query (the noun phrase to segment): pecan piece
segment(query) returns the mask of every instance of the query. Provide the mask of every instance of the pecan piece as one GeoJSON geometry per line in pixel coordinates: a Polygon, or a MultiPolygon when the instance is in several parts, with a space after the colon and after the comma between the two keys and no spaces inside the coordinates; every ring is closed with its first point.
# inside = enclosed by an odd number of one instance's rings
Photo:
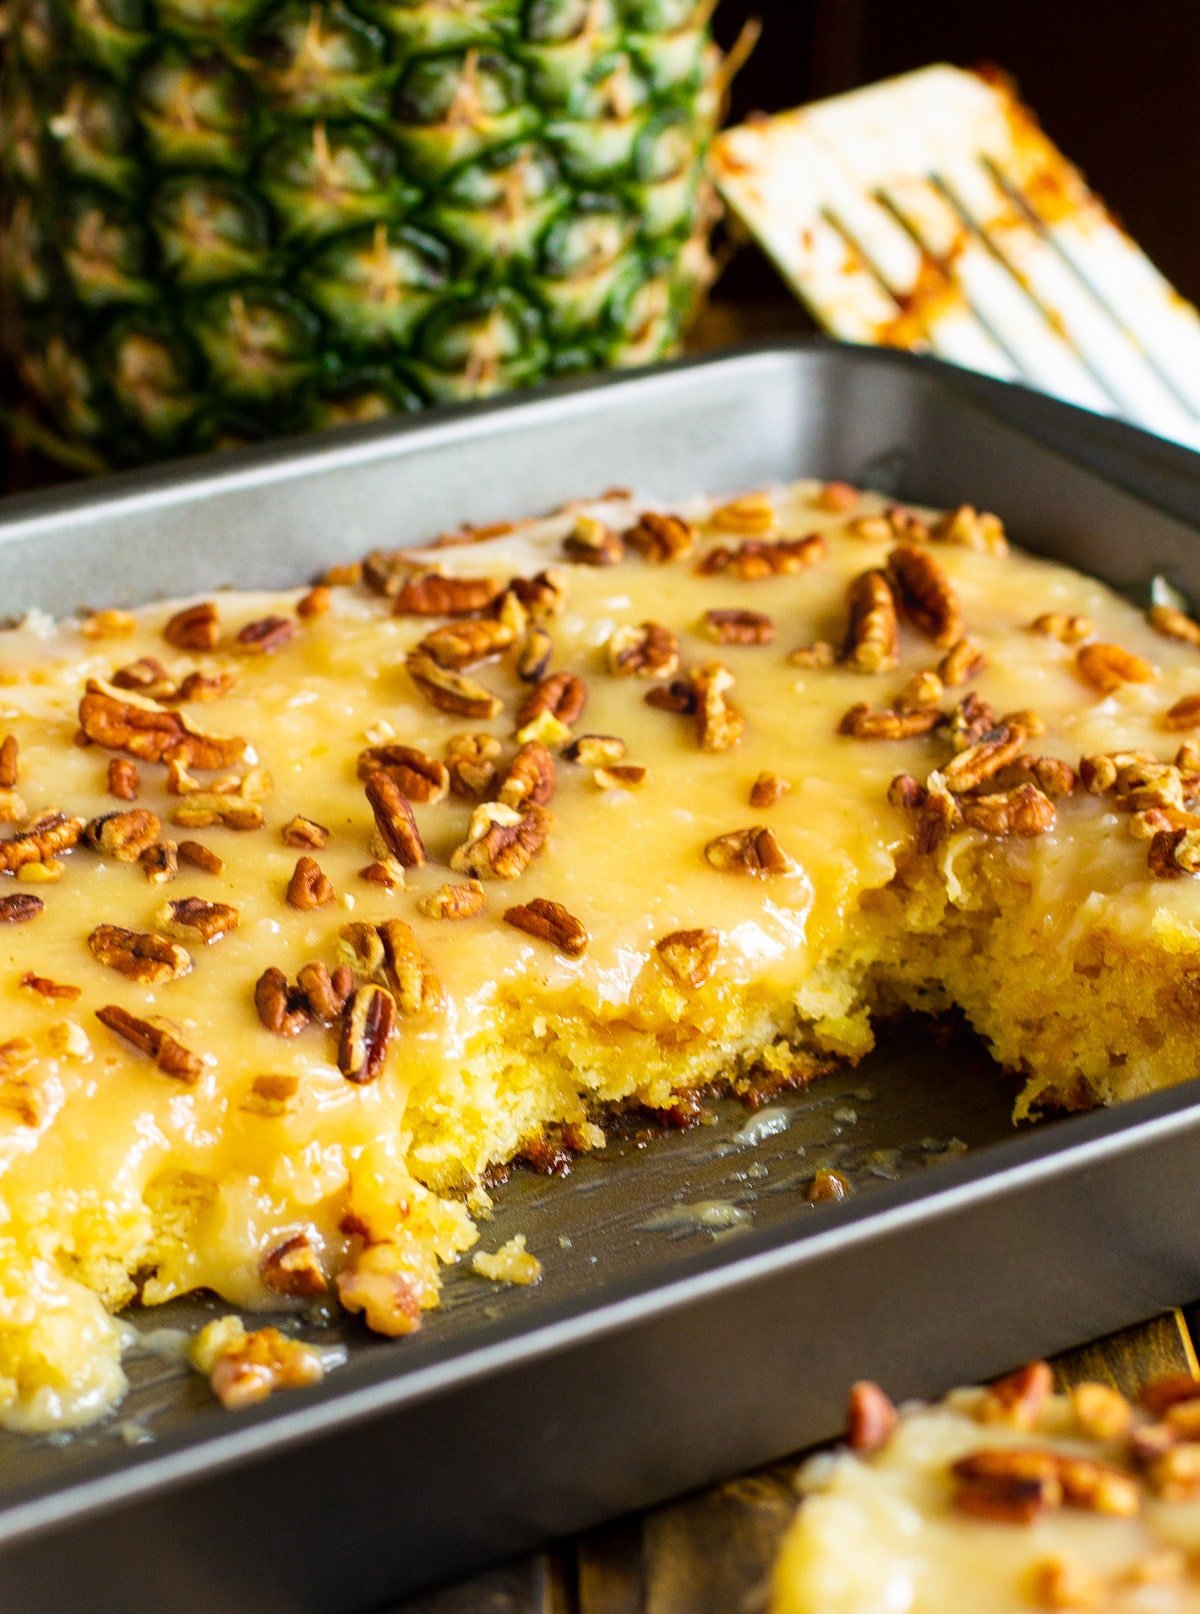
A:
{"type": "Polygon", "coordinates": [[[164,1074],[191,1085],[197,1081],[203,1070],[203,1061],[167,1031],[132,1015],[118,1005],[107,1005],[96,1011],[97,1018],[111,1031],[150,1057],[164,1074]]]}
{"type": "Polygon", "coordinates": [[[375,769],[365,779],[365,792],[373,813],[379,835],[391,854],[406,868],[422,866],[426,860],[425,848],[409,802],[388,773],[375,769]]]}
{"type": "Polygon", "coordinates": [[[697,575],[706,576],[728,573],[744,581],[756,581],[775,576],[793,574],[818,564],[826,556],[827,546],[825,540],[819,533],[801,537],[768,541],[749,539],[735,546],[719,546],[708,552],[696,567],[697,575]]]}
{"type": "Polygon", "coordinates": [[[487,905],[487,897],[483,887],[476,879],[461,883],[447,883],[418,901],[418,910],[429,918],[445,921],[471,919],[484,911],[487,905]]]}
{"type": "Polygon", "coordinates": [[[1153,664],[1117,644],[1095,642],[1083,646],[1076,654],[1076,667],[1082,679],[1103,695],[1111,694],[1126,683],[1144,684],[1156,680],[1159,675],[1158,670],[1153,664]]]}
{"type": "Polygon", "coordinates": [[[40,976],[31,971],[27,971],[20,977],[20,985],[49,1000],[56,1001],[76,1001],[81,995],[82,989],[75,985],[57,982],[49,978],[40,976]]]}
{"type": "Polygon", "coordinates": [[[327,828],[302,815],[295,815],[282,827],[281,836],[284,844],[289,847],[316,850],[323,849],[329,840],[329,832],[327,828]]]}
{"type": "Polygon", "coordinates": [[[1012,1448],[1000,1448],[968,1454],[951,1464],[951,1472],[958,1483],[953,1499],[954,1508],[973,1517],[1007,1523],[1029,1524],[1043,1512],[1062,1506],[1063,1490],[1053,1454],[1012,1448]]]}
{"type": "Polygon", "coordinates": [[[503,594],[503,586],[497,579],[484,577],[447,576],[431,571],[404,581],[395,597],[394,611],[396,615],[439,616],[453,617],[473,615],[487,610],[503,594]]]}
{"type": "Polygon", "coordinates": [[[180,761],[187,767],[209,770],[231,766],[243,757],[247,745],[241,738],[207,735],[196,729],[182,713],[167,710],[134,694],[121,695],[101,680],[90,679],[78,711],[82,730],[89,740],[111,750],[122,751],[144,762],[180,761]]]}
{"type": "Polygon", "coordinates": [[[733,872],[757,876],[779,875],[796,872],[797,865],[784,851],[773,830],[763,826],[752,826],[716,837],[705,846],[704,855],[709,864],[723,872],[733,872]]]}
{"type": "Polygon", "coordinates": [[[1200,873],[1200,830],[1182,828],[1161,829],[1151,837],[1147,862],[1151,873],[1155,878],[1179,878],[1185,875],[1194,876],[1200,873]]]}
{"type": "Polygon", "coordinates": [[[297,616],[301,621],[310,622],[327,613],[332,606],[333,598],[331,586],[325,584],[317,584],[298,600],[295,607],[297,616]]]}
{"type": "Polygon", "coordinates": [[[515,601],[531,620],[539,622],[561,613],[568,597],[568,579],[562,571],[551,568],[539,572],[532,577],[515,576],[509,580],[506,598],[515,601]]]}
{"type": "Polygon", "coordinates": [[[694,671],[691,680],[696,700],[697,735],[701,748],[709,752],[719,752],[730,749],[740,743],[745,731],[745,720],[739,708],[726,698],[735,681],[732,672],[721,663],[712,663],[694,671]]]}
{"type": "Polygon", "coordinates": [[[569,958],[580,958],[586,950],[590,938],[584,925],[561,904],[547,899],[537,898],[526,904],[516,905],[505,910],[503,917],[506,923],[538,939],[547,941],[569,958]]]}
{"type": "Polygon", "coordinates": [[[857,490],[849,484],[844,482],[835,481],[824,484],[818,492],[813,501],[818,508],[829,513],[844,513],[856,505],[859,498],[857,490]]]}
{"type": "Polygon", "coordinates": [[[347,966],[340,966],[331,973],[325,964],[319,961],[306,964],[297,972],[297,988],[303,995],[314,1018],[326,1024],[331,1024],[339,1018],[355,986],[353,971],[347,966]]]}
{"type": "Polygon", "coordinates": [[[476,681],[462,673],[441,667],[426,651],[415,649],[406,656],[406,668],[413,681],[430,702],[440,710],[478,720],[495,718],[504,707],[501,699],[476,681]]]}
{"type": "Polygon", "coordinates": [[[328,1282],[309,1234],[301,1232],[288,1238],[265,1254],[260,1264],[260,1276],[265,1286],[274,1292],[292,1298],[315,1298],[328,1290],[328,1282]]]}
{"type": "Polygon", "coordinates": [[[419,1329],[421,1324],[420,1301],[411,1281],[402,1273],[385,1266],[389,1252],[386,1246],[369,1245],[350,1260],[337,1277],[338,1298],[345,1311],[361,1313],[368,1329],[389,1337],[403,1337],[419,1329]]]}
{"type": "Polygon", "coordinates": [[[487,802],[480,805],[472,816],[467,840],[454,851],[450,860],[452,869],[481,879],[494,878],[505,880],[516,878],[524,871],[545,842],[552,819],[546,809],[532,804],[522,813],[498,803],[487,802]]]}
{"type": "Polygon", "coordinates": [[[1010,791],[960,800],[963,823],[987,834],[1002,837],[1035,837],[1053,829],[1057,817],[1053,802],[1035,785],[1026,783],[1010,791]]]}
{"type": "Polygon", "coordinates": [[[58,853],[74,847],[80,840],[87,822],[81,817],[70,817],[56,809],[42,814],[27,828],[0,843],[0,872],[14,873],[37,864],[47,866],[53,863],[58,853]]]}
{"type": "Polygon", "coordinates": [[[1169,730],[1184,730],[1200,726],[1200,691],[1181,697],[1163,714],[1163,726],[1169,730]]]}
{"type": "Polygon", "coordinates": [[[224,872],[224,861],[215,852],[196,841],[186,839],[179,842],[177,850],[179,859],[205,872],[218,875],[224,872]]]}
{"type": "Polygon", "coordinates": [[[304,1029],[310,1022],[309,1006],[303,991],[290,987],[286,977],[280,969],[271,965],[257,980],[254,993],[256,1009],[261,1022],[268,1031],[280,1036],[294,1036],[304,1029]]]}
{"type": "Polygon", "coordinates": [[[157,918],[167,933],[186,941],[208,945],[237,929],[239,921],[239,911],[234,907],[192,896],[166,903],[157,918]]]}
{"type": "Polygon", "coordinates": [[[109,793],[118,799],[129,801],[136,799],[140,786],[140,777],[136,764],[127,758],[120,756],[114,756],[109,761],[107,771],[107,785],[109,793]]]}
{"type": "Polygon", "coordinates": [[[132,690],[153,700],[170,700],[178,694],[179,686],[178,681],[170,675],[163,663],[153,656],[146,656],[115,670],[111,680],[112,686],[123,690],[132,690]]]}
{"type": "MultiPolygon", "coordinates": [[[[372,591],[387,598],[394,598],[406,582],[426,569],[413,559],[412,552],[404,549],[396,549],[391,551],[375,550],[365,557],[361,566],[362,579],[372,591]]],[[[353,573],[354,567],[337,570],[339,576],[327,571],[323,580],[327,583],[340,583],[343,579],[342,573],[353,573]]],[[[359,579],[346,574],[343,580],[350,585],[359,579]]]]}
{"type": "Polygon", "coordinates": [[[738,608],[718,608],[706,611],[703,620],[704,630],[708,637],[721,644],[744,645],[760,645],[772,642],[775,636],[775,626],[771,617],[763,613],[738,608]]]}
{"type": "Polygon", "coordinates": [[[851,582],[849,590],[849,623],[842,658],[845,664],[859,672],[875,673],[893,668],[898,664],[899,636],[895,595],[886,573],[876,567],[863,572],[851,582]]]}
{"type": "Polygon", "coordinates": [[[585,707],[587,698],[587,687],[576,675],[564,672],[542,679],[532,688],[519,709],[516,720],[517,728],[522,729],[546,714],[569,728],[577,721],[585,707]]]}
{"type": "Polygon", "coordinates": [[[373,1083],[382,1072],[396,1020],[396,1003],[390,992],[377,984],[368,983],[358,987],[347,1001],[343,1014],[338,1051],[338,1067],[347,1080],[359,1085],[373,1083]]]}
{"type": "Polygon", "coordinates": [[[15,893],[0,896],[0,924],[11,923],[26,923],[37,917],[44,909],[44,900],[32,893],[15,893]]]}
{"type": "Polygon", "coordinates": [[[379,770],[386,772],[403,795],[411,802],[434,805],[444,799],[450,787],[450,776],[446,766],[420,749],[397,743],[371,746],[360,752],[357,762],[358,777],[365,781],[372,772],[379,770]]]}
{"type": "Polygon", "coordinates": [[[178,850],[175,842],[169,840],[158,842],[144,850],[138,861],[150,883],[159,884],[168,883],[176,878],[178,873],[178,850]]]}
{"type": "Polygon", "coordinates": [[[827,668],[833,666],[837,658],[832,644],[823,640],[818,640],[809,645],[799,647],[792,651],[788,658],[789,664],[808,669],[827,668]]]}
{"type": "Polygon", "coordinates": [[[610,566],[618,563],[625,557],[623,540],[603,522],[590,515],[582,514],[577,517],[573,530],[563,541],[563,553],[565,558],[574,563],[592,566],[610,566]]]}
{"type": "Polygon", "coordinates": [[[410,926],[399,918],[380,921],[375,927],[381,944],[383,973],[394,997],[397,1009],[403,1016],[412,1016],[438,1007],[443,1000],[441,988],[431,962],[420,948],[410,926]]]}
{"type": "Polygon", "coordinates": [[[631,789],[639,787],[645,780],[648,771],[644,766],[635,764],[613,764],[593,769],[593,780],[600,789],[631,789]]]}
{"type": "Polygon", "coordinates": [[[468,733],[451,737],[446,746],[446,764],[451,789],[456,795],[470,799],[483,797],[492,789],[497,771],[497,762],[502,750],[501,741],[489,733],[468,733]]]}
{"type": "Polygon", "coordinates": [[[563,749],[563,757],[570,762],[593,768],[612,765],[621,762],[627,754],[626,744],[620,737],[594,734],[587,734],[578,737],[563,749]]]}
{"type": "Polygon", "coordinates": [[[168,938],[153,932],[137,932],[110,924],[102,924],[94,929],[87,938],[88,947],[98,962],[121,973],[130,979],[147,984],[160,984],[187,974],[193,962],[186,950],[168,938]]]}
{"type": "Polygon", "coordinates": [[[554,795],[556,784],[556,770],[553,756],[546,746],[535,740],[521,746],[500,782],[497,799],[509,808],[520,809],[529,804],[545,806],[554,795]]]}
{"type": "Polygon", "coordinates": [[[928,548],[911,545],[898,545],[888,557],[888,569],[902,614],[939,647],[946,650],[962,637],[962,618],[956,594],[939,560],[928,548]]]}
{"type": "Polygon", "coordinates": [[[1026,1430],[1034,1429],[1053,1390],[1053,1374],[1047,1362],[1035,1361],[997,1380],[984,1391],[976,1412],[977,1421],[987,1424],[999,1423],[1026,1430]]]}
{"type": "Polygon", "coordinates": [[[930,530],[931,539],[997,555],[1006,553],[1008,546],[1003,524],[1000,518],[991,513],[978,511],[972,506],[964,504],[944,514],[935,522],[930,530]]]}
{"type": "Polygon", "coordinates": [[[649,562],[662,564],[671,562],[690,552],[694,547],[698,535],[697,528],[690,522],[674,514],[645,510],[625,535],[625,540],[649,562]]]}
{"type": "Polygon", "coordinates": [[[8,734],[0,743],[0,789],[13,790],[19,782],[19,746],[15,735],[8,734]]]}
{"type": "Polygon", "coordinates": [[[756,808],[764,808],[772,805],[793,787],[772,771],[768,770],[759,774],[753,782],[749,795],[749,804],[756,808]]]}
{"type": "Polygon", "coordinates": [[[162,827],[158,816],[146,809],[133,809],[103,815],[90,821],[86,826],[83,837],[84,842],[96,850],[123,862],[136,862],[146,850],[157,842],[162,827]]]}
{"type": "Polygon", "coordinates": [[[383,943],[377,927],[372,922],[354,921],[343,926],[339,932],[338,953],[353,971],[367,978],[377,975],[383,969],[385,958],[383,943]]]}
{"type": "Polygon", "coordinates": [[[28,817],[28,809],[22,797],[14,790],[0,790],[0,823],[20,823],[28,817]]]}
{"type": "Polygon", "coordinates": [[[305,853],[298,859],[288,883],[285,894],[286,903],[293,908],[309,911],[327,906],[336,900],[336,893],[332,883],[314,858],[305,853]]]}
{"type": "Polygon", "coordinates": [[[1027,740],[1025,731],[1018,726],[1011,727],[1001,724],[981,740],[959,752],[948,762],[942,771],[945,786],[952,794],[961,795],[974,791],[1015,759],[1027,740]]]}
{"type": "Polygon", "coordinates": [[[192,792],[172,814],[172,822],[179,826],[189,828],[205,828],[221,825],[237,832],[249,832],[261,828],[264,822],[263,809],[257,803],[214,792],[192,792]]]}
{"type": "Polygon", "coordinates": [[[289,619],[276,616],[268,616],[248,623],[236,634],[236,645],[242,652],[256,654],[269,654],[281,649],[295,636],[295,623],[289,619]]]}
{"type": "Polygon", "coordinates": [[[167,643],[178,649],[196,651],[212,651],[218,643],[220,631],[219,610],[213,601],[204,601],[176,612],[163,627],[163,636],[167,643]]]}
{"type": "Polygon", "coordinates": [[[1182,611],[1172,606],[1161,604],[1150,607],[1146,618],[1153,629],[1162,635],[1200,648],[1200,623],[1195,622],[1182,611]]]}
{"type": "Polygon", "coordinates": [[[236,678],[232,672],[222,672],[211,674],[195,671],[185,676],[174,695],[165,697],[173,703],[193,701],[202,702],[214,700],[226,694],[235,686],[236,678]]]}
{"type": "Polygon", "coordinates": [[[677,636],[672,630],[659,623],[648,621],[638,626],[628,625],[615,629],[605,647],[609,671],[616,676],[638,676],[650,678],[670,677],[679,665],[679,644],[677,636]]]}
{"type": "Polygon", "coordinates": [[[918,707],[906,712],[889,709],[873,709],[866,703],[856,703],[843,716],[837,729],[840,734],[860,739],[873,740],[905,739],[928,733],[943,720],[941,712],[935,707],[918,707]]]}
{"type": "Polygon", "coordinates": [[[1091,637],[1096,627],[1090,618],[1059,611],[1043,613],[1034,619],[1029,630],[1044,636],[1053,638],[1066,645],[1075,645],[1091,637]]]}
{"type": "Polygon", "coordinates": [[[524,682],[537,683],[545,677],[553,654],[554,644],[549,634],[544,628],[534,625],[527,630],[516,659],[516,670],[519,678],[524,682]]]}
{"type": "Polygon", "coordinates": [[[420,641],[418,648],[432,658],[439,667],[448,670],[462,670],[503,653],[515,643],[516,633],[510,624],[492,618],[473,618],[449,623],[433,630],[420,641]]]}
{"type": "MultiPolygon", "coordinates": [[[[271,1326],[246,1333],[239,1320],[236,1334],[224,1342],[205,1367],[214,1396],[227,1410],[240,1410],[260,1403],[278,1390],[305,1388],[319,1383],[324,1378],[324,1367],[317,1351],[297,1340],[289,1338],[271,1326]]],[[[199,1349],[207,1329],[202,1332],[193,1350],[199,1349]]],[[[207,1325],[211,1329],[222,1329],[222,1322],[207,1325]]]]}
{"type": "Polygon", "coordinates": [[[866,1380],[855,1382],[849,1393],[847,1412],[847,1441],[851,1450],[867,1454],[879,1451],[887,1444],[899,1423],[899,1416],[895,1405],[878,1384],[866,1380]]]}
{"type": "Polygon", "coordinates": [[[945,686],[953,687],[963,685],[987,666],[987,654],[969,638],[963,637],[951,646],[938,665],[937,674],[945,686]]]}
{"type": "Polygon", "coordinates": [[[718,962],[720,947],[719,932],[709,929],[695,928],[675,931],[660,938],[654,944],[657,957],[661,965],[680,987],[698,989],[712,977],[718,962]]]}
{"type": "Polygon", "coordinates": [[[776,521],[775,506],[767,494],[756,492],[740,496],[712,510],[708,517],[708,524],[720,531],[738,534],[762,534],[771,531],[776,521]]]}

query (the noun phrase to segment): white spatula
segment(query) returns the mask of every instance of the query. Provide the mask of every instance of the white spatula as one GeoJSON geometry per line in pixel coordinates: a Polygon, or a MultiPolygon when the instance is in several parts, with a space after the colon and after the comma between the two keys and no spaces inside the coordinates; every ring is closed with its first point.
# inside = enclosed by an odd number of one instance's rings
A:
{"type": "Polygon", "coordinates": [[[1155,269],[1002,80],[946,66],[934,67],[727,131],[716,140],[712,166],[721,191],[825,328],[843,339],[921,349],[998,377],[1019,380],[1097,411],[1119,415],[1169,438],[1200,448],[1200,316],[1155,269]]]}

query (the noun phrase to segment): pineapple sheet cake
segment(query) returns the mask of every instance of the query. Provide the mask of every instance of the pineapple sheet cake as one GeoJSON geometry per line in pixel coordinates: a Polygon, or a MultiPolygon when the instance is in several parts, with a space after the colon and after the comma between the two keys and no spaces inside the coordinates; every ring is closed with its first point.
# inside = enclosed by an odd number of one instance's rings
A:
{"type": "Polygon", "coordinates": [[[25,387],[62,439],[97,463],[122,464],[497,392],[561,374],[648,362],[672,350],[711,273],[707,241],[715,211],[704,165],[725,79],[709,31],[710,0],[181,0],[8,0],[0,89],[0,273],[13,352],[25,387]]]}
{"type": "MultiPolygon", "coordinates": [[[[384,1335],[408,1335],[438,1303],[441,1272],[471,1251],[497,1170],[604,1149],[608,1129],[632,1108],[687,1124],[717,1090],[755,1101],[867,1052],[880,1020],[901,1010],[962,1012],[1014,1078],[1015,1115],[1104,1103],[1192,1076],[1200,987],[1200,627],[1172,606],[1144,614],[1087,576],[1011,549],[995,514],[911,510],[840,485],[804,484],[664,506],[618,491],[538,519],[445,535],[425,549],[378,552],[289,593],[226,592],[55,622],[34,613],[0,639],[0,1413],[10,1426],[42,1429],[96,1418],[122,1395],[120,1310],[206,1289],[240,1308],[339,1305],[384,1335]]],[[[281,1329],[247,1333],[232,1313],[197,1343],[195,1359],[230,1406],[314,1377],[320,1366],[281,1329]]],[[[504,1281],[536,1282],[539,1253],[516,1240],[475,1269],[504,1281]]]]}

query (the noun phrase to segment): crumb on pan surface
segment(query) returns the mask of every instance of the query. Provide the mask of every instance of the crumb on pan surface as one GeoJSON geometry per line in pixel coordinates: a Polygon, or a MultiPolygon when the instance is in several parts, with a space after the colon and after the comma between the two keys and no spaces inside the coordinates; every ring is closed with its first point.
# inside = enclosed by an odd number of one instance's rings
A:
{"type": "Polygon", "coordinates": [[[332,569],[317,587],[265,596],[231,592],[55,623],[34,616],[0,640],[0,1417],[15,1427],[56,1427],[94,1418],[122,1393],[117,1309],[210,1288],[233,1306],[293,1308],[326,1297],[397,1338],[438,1303],[441,1270],[476,1243],[471,1207],[498,1166],[602,1146],[604,1115],[631,1103],[684,1118],[702,1089],[794,1086],[872,1047],[872,1020],[897,1008],[961,1009],[1023,1083],[1017,1113],[1109,1102],[1192,1076],[1200,975],[1200,627],[1164,606],[1147,618],[1093,579],[1009,549],[999,519],[964,508],[939,517],[835,485],[805,484],[663,508],[618,492],[562,512],[332,569]]]}

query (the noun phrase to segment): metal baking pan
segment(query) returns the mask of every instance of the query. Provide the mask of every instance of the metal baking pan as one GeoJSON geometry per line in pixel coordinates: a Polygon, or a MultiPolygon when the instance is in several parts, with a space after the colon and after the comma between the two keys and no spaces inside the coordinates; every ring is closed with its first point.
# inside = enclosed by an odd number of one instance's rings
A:
{"type": "MultiPolygon", "coordinates": [[[[0,1608],[31,1614],[212,1614],[351,1614],[834,1434],[852,1378],[879,1377],[898,1395],[930,1393],[1106,1331],[1200,1294],[1200,1203],[1190,1189],[1200,1144],[1200,1089],[1193,1083],[1118,1108],[1013,1130],[1011,1083],[965,1034],[937,1044],[918,1027],[895,1027],[867,1062],[780,1102],[764,1121],[723,1102],[712,1125],[684,1134],[630,1138],[559,1183],[516,1173],[500,1192],[486,1248],[520,1228],[546,1265],[540,1288],[507,1292],[452,1274],[445,1306],[414,1339],[390,1343],[300,1319],[305,1337],[343,1340],[349,1358],[319,1387],[235,1416],[218,1411],[199,1382],[149,1349],[134,1365],[131,1399],[109,1425],[66,1441],[0,1440],[0,1608]],[[858,1191],[842,1204],[810,1206],[802,1188],[826,1160],[848,1172],[858,1191]]],[[[376,427],[0,504],[0,615],[129,602],[198,588],[294,584],[329,562],[468,522],[532,513],[619,482],[668,497],[807,475],[847,479],[930,504],[974,503],[1001,511],[1018,541],[1138,591],[1159,573],[1200,599],[1200,457],[1109,421],[909,355],[807,342],[737,353],[404,424],[376,427]]],[[[139,1319],[148,1330],[213,1312],[202,1298],[139,1319]]]]}

